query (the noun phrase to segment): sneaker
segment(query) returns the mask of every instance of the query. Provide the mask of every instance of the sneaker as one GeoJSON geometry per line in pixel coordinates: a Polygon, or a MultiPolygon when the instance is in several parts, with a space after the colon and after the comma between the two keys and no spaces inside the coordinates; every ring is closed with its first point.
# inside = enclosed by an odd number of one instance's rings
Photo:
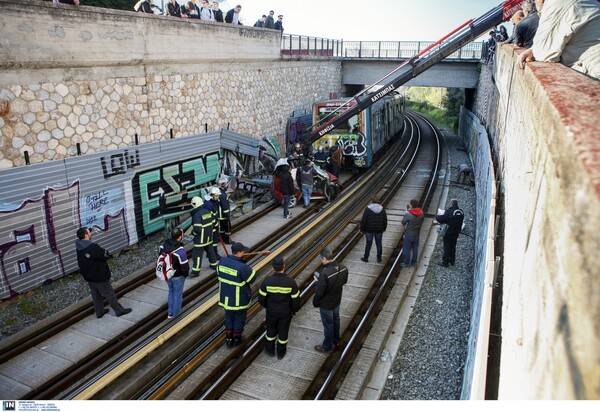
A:
{"type": "Polygon", "coordinates": [[[110,311],[109,310],[108,308],[105,308],[102,314],[98,316],[97,314],[97,318],[101,318],[110,311]]]}
{"type": "Polygon", "coordinates": [[[292,218],[292,215],[290,212],[288,215],[283,218],[290,219],[292,218]]]}
{"type": "Polygon", "coordinates": [[[362,257],[361,256],[360,260],[366,263],[368,263],[368,258],[362,257]]]}
{"type": "Polygon", "coordinates": [[[331,348],[330,350],[326,350],[322,345],[317,345],[313,348],[318,352],[323,353],[330,353],[332,352],[331,348]]]}
{"type": "Polygon", "coordinates": [[[124,308],[123,312],[119,314],[116,314],[117,317],[119,317],[127,314],[133,311],[132,310],[131,308],[124,308]]]}

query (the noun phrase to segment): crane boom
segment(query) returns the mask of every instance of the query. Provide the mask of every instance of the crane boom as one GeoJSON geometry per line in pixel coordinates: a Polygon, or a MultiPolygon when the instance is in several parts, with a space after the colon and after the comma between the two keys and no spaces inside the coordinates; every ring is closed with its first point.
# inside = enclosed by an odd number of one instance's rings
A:
{"type": "Polygon", "coordinates": [[[492,27],[510,19],[515,12],[520,8],[523,0],[507,0],[476,19],[471,19],[416,55],[407,60],[373,84],[355,95],[334,112],[330,114],[331,118],[324,123],[313,125],[305,141],[306,146],[311,144],[361,111],[367,108],[380,99],[428,69],[483,34],[492,27]],[[382,83],[383,87],[376,87],[382,83]]]}

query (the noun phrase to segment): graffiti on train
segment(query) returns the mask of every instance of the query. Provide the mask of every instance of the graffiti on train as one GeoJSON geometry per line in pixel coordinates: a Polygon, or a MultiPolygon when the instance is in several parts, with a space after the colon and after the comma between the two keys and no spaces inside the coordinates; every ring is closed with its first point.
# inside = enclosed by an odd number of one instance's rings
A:
{"type": "Polygon", "coordinates": [[[137,172],[132,179],[132,187],[135,209],[137,236],[143,236],[151,234],[165,227],[164,217],[167,213],[176,212],[176,208],[184,203],[188,204],[192,197],[205,194],[208,187],[215,184],[220,174],[221,167],[219,153],[217,152],[162,165],[142,172],[137,172]]]}
{"type": "Polygon", "coordinates": [[[342,134],[332,134],[327,135],[319,140],[319,144],[327,147],[331,147],[336,144],[342,146],[344,150],[344,155],[347,156],[361,157],[367,155],[367,141],[365,137],[362,133],[342,134]]]}

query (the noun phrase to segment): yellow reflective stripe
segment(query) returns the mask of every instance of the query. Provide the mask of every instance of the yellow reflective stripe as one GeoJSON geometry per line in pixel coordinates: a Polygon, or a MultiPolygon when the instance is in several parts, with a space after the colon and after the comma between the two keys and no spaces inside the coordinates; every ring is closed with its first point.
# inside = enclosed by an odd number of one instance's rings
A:
{"type": "Polygon", "coordinates": [[[264,290],[260,289],[259,292],[259,294],[266,297],[267,295],[267,293],[265,292],[262,291],[264,290]]]}
{"type": "Polygon", "coordinates": [[[204,247],[208,245],[210,245],[210,241],[202,244],[198,244],[194,243],[194,247],[204,247]]]}
{"type": "Polygon", "coordinates": [[[219,271],[233,276],[237,276],[238,272],[237,270],[224,266],[219,266],[219,271]]]}
{"type": "Polygon", "coordinates": [[[219,281],[233,286],[240,287],[245,285],[247,283],[245,282],[237,282],[226,279],[219,277],[219,281]]]}
{"type": "Polygon", "coordinates": [[[266,338],[267,341],[274,341],[277,337],[278,336],[270,337],[267,335],[266,338]]]}
{"type": "Polygon", "coordinates": [[[297,293],[291,296],[293,298],[297,298],[299,295],[299,290],[297,293]]]}
{"type": "Polygon", "coordinates": [[[246,281],[247,282],[251,282],[254,278],[256,275],[256,273],[253,269],[252,272],[246,281]]]}
{"type": "Polygon", "coordinates": [[[291,294],[292,290],[292,288],[283,287],[273,286],[267,286],[266,289],[268,293],[290,294],[291,294]]]}
{"type": "Polygon", "coordinates": [[[289,340],[289,339],[284,341],[280,339],[278,339],[278,343],[283,344],[287,344],[289,340]]]}
{"type": "Polygon", "coordinates": [[[202,218],[205,219],[210,219],[212,217],[213,213],[211,212],[207,213],[209,214],[202,215],[202,218]]]}
{"type": "Polygon", "coordinates": [[[229,310],[239,310],[246,309],[250,307],[250,303],[244,306],[239,306],[233,307],[223,303],[219,302],[219,305],[223,307],[224,309],[229,310]]]}

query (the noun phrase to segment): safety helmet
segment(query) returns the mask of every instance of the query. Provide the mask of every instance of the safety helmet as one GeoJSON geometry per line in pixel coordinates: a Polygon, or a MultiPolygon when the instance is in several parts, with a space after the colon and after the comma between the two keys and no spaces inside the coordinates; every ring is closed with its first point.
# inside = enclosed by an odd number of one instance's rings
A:
{"type": "Polygon", "coordinates": [[[300,149],[301,147],[302,146],[298,143],[296,143],[295,146],[296,149],[300,149]]]}
{"type": "Polygon", "coordinates": [[[210,194],[213,195],[220,195],[221,193],[220,189],[218,187],[214,187],[210,190],[210,194]]]}
{"type": "Polygon", "coordinates": [[[198,196],[194,196],[191,201],[191,203],[192,207],[196,208],[203,205],[204,202],[203,202],[202,198],[198,196]]]}
{"type": "Polygon", "coordinates": [[[319,146],[318,148],[318,152],[321,153],[325,150],[324,149],[323,146],[319,146]]]}
{"type": "Polygon", "coordinates": [[[228,179],[224,177],[223,177],[218,180],[218,185],[223,187],[228,183],[228,179]]]}

